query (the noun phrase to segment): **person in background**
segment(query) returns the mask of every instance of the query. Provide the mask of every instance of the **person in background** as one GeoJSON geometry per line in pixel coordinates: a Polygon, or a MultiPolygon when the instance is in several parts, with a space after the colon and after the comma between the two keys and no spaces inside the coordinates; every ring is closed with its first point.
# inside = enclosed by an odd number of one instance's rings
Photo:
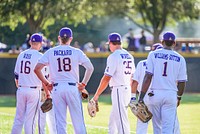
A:
{"type": "Polygon", "coordinates": [[[146,37],[144,34],[144,30],[142,30],[141,33],[141,38],[139,40],[140,46],[140,50],[141,52],[145,52],[145,48],[147,44],[146,37]]]}
{"type": "Polygon", "coordinates": [[[127,37],[128,47],[128,51],[134,51],[134,52],[138,51],[138,47],[137,49],[135,41],[136,40],[134,36],[133,30],[130,28],[129,31],[129,36],[127,37]]]}

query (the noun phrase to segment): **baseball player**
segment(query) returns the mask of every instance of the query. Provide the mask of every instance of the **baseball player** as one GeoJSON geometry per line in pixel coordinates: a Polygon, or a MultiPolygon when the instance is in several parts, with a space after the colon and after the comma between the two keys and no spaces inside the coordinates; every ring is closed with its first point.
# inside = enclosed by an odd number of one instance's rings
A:
{"type": "Polygon", "coordinates": [[[42,57],[42,54],[37,50],[40,50],[42,43],[42,36],[38,34],[33,34],[30,40],[31,48],[20,53],[17,59],[14,72],[15,74],[15,78],[16,86],[18,87],[16,95],[17,95],[16,113],[14,122],[11,133],[14,134],[21,134],[23,125],[24,123],[24,129],[26,134],[31,134],[35,133],[36,119],[39,104],[40,98],[40,90],[42,86],[41,82],[35,74],[34,69],[38,61],[38,59],[42,57]]]}
{"type": "Polygon", "coordinates": [[[167,32],[163,34],[162,43],[164,47],[163,49],[158,50],[150,52],[147,59],[147,67],[145,76],[143,81],[142,88],[139,99],[140,102],[144,101],[144,97],[150,85],[150,89],[152,92],[151,97],[149,97],[149,102],[151,102],[150,107],[151,107],[151,111],[153,115],[152,122],[153,120],[153,125],[154,133],[157,134],[163,133],[164,134],[173,134],[174,132],[177,115],[176,116],[177,107],[180,103],[181,97],[184,91],[185,85],[185,83],[187,80],[186,64],[185,60],[181,55],[171,49],[175,46],[175,37],[174,33],[170,32],[167,32]]]}
{"type": "Polygon", "coordinates": [[[127,107],[129,103],[129,101],[131,97],[131,87],[130,85],[131,77],[135,69],[134,59],[133,56],[121,47],[121,36],[117,33],[110,33],[108,37],[109,42],[109,46],[112,53],[107,59],[107,65],[105,71],[98,88],[93,98],[94,101],[98,101],[98,99],[100,95],[106,88],[109,85],[112,91],[111,95],[112,101],[112,109],[110,114],[109,125],[109,134],[117,134],[115,133],[124,134],[129,134],[130,132],[130,127],[128,119],[128,114],[127,107]]]}
{"type": "MultiPolygon", "coordinates": [[[[137,65],[136,71],[134,73],[132,79],[132,84],[131,89],[132,87],[132,91],[130,103],[131,106],[131,103],[136,103],[137,101],[136,97],[136,93],[141,91],[141,87],[145,73],[146,69],[146,60],[141,60],[143,61],[140,61],[137,65]]],[[[148,123],[144,123],[138,119],[137,118],[136,134],[147,134],[148,127],[148,123]]],[[[152,49],[151,49],[152,51],[163,48],[162,44],[158,43],[152,45],[152,49]]],[[[149,99],[148,101],[149,97],[147,96],[144,97],[144,102],[148,107],[150,110],[149,103],[149,99]]],[[[153,93],[150,92],[146,92],[150,95],[153,93]]]]}
{"type": "MultiPolygon", "coordinates": [[[[56,129],[55,116],[53,107],[50,111],[46,112],[48,113],[43,113],[40,107],[39,107],[38,116],[38,128],[39,134],[45,134],[45,130],[46,124],[46,122],[49,130],[49,133],[51,134],[57,134],[56,129]]],[[[41,90],[40,104],[39,106],[41,106],[43,104],[47,97],[47,95],[44,89],[45,88],[47,87],[43,86],[43,88],[41,90]]],[[[50,67],[46,66],[42,69],[44,70],[44,74],[47,79],[49,78],[49,68],[50,67]]],[[[48,90],[47,88],[46,90],[48,90]]]]}
{"type": "Polygon", "coordinates": [[[64,27],[59,32],[58,41],[59,39],[60,44],[59,46],[52,48],[45,52],[44,56],[40,59],[35,69],[35,72],[41,81],[47,86],[49,90],[52,90],[52,94],[53,104],[56,120],[56,129],[58,134],[66,134],[66,113],[68,107],[70,113],[74,130],[76,134],[86,134],[86,129],[84,121],[83,113],[82,108],[82,102],[80,92],[80,90],[83,90],[87,84],[91,76],[94,69],[88,57],[79,49],[69,46],[73,38],[72,36],[72,32],[70,28],[64,27]],[[50,81],[48,80],[42,75],[41,70],[45,65],[49,66],[50,81]],[[84,77],[81,83],[79,83],[79,65],[82,65],[86,69],[84,77]]]}

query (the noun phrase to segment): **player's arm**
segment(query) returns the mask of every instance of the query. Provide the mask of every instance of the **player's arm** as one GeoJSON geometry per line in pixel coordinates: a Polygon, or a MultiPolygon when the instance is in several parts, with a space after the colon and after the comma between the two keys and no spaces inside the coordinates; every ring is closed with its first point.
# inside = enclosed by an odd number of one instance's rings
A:
{"type": "Polygon", "coordinates": [[[15,75],[15,84],[18,89],[18,80],[19,76],[16,72],[14,75],[15,75]]]}
{"type": "Polygon", "coordinates": [[[111,78],[111,76],[104,74],[104,75],[101,80],[97,90],[93,98],[96,102],[97,101],[102,92],[105,90],[108,85],[111,78]]]}
{"type": "Polygon", "coordinates": [[[49,91],[47,86],[43,83],[42,84],[43,88],[46,94],[46,98],[51,98],[50,91],[49,91]]]}
{"type": "Polygon", "coordinates": [[[185,88],[186,82],[178,82],[177,87],[178,88],[177,97],[178,100],[177,105],[178,107],[180,104],[181,98],[183,94],[185,88]]]}
{"type": "Polygon", "coordinates": [[[139,101],[143,101],[143,99],[150,85],[152,78],[153,75],[149,73],[146,73],[144,77],[144,79],[142,85],[142,89],[141,89],[139,101]]]}
{"type": "Polygon", "coordinates": [[[41,63],[38,63],[35,68],[34,71],[37,76],[42,82],[43,84],[44,82],[44,85],[48,87],[48,90],[52,90],[52,84],[46,79],[41,70],[42,70],[42,69],[45,65],[41,63]]]}
{"type": "Polygon", "coordinates": [[[86,69],[84,76],[83,81],[82,79],[81,85],[79,82],[79,87],[78,85],[79,90],[83,90],[87,84],[94,70],[94,68],[91,62],[89,61],[85,62],[81,65],[86,69]]]}
{"type": "Polygon", "coordinates": [[[131,85],[131,92],[132,94],[136,94],[137,92],[138,82],[136,80],[132,80],[131,85]]]}

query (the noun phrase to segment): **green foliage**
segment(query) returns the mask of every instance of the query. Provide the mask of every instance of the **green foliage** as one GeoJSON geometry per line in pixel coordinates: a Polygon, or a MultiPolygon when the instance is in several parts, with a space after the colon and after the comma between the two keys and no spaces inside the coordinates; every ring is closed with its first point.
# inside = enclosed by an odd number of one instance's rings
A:
{"type": "MultiPolygon", "coordinates": [[[[81,27],[86,30],[84,34],[88,32],[95,32],[91,34],[99,34],[99,20],[98,20],[96,24],[90,23],[92,18],[94,23],[94,19],[106,19],[106,15],[112,21],[111,15],[112,16],[124,18],[127,18],[133,22],[139,27],[147,31],[155,36],[154,41],[158,41],[158,38],[160,34],[167,25],[172,25],[180,21],[188,21],[194,19],[198,19],[200,10],[200,0],[123,0],[125,1],[119,0],[57,0],[1,0],[0,5],[0,31],[7,30],[2,34],[7,34],[7,32],[12,32],[16,34],[16,29],[20,28],[21,29],[25,28],[26,33],[43,32],[45,33],[47,37],[51,37],[55,38],[59,29],[64,26],[68,25],[72,27],[81,27]],[[90,29],[96,29],[93,31],[90,29]]],[[[13,42],[21,44],[21,42],[15,39],[16,35],[14,35],[14,39],[9,40],[2,36],[1,41],[7,43],[13,42]]],[[[88,40],[93,39],[94,36],[89,36],[88,40]]],[[[81,39],[81,43],[85,41],[81,39]]],[[[8,34],[12,35],[11,33],[8,34]]]]}
{"type": "Polygon", "coordinates": [[[147,31],[153,34],[155,38],[154,41],[158,41],[158,38],[160,34],[163,30],[167,24],[171,24],[176,22],[179,21],[187,21],[193,19],[198,19],[200,11],[199,2],[198,0],[148,0],[130,0],[127,4],[128,9],[124,11],[124,14],[138,26],[147,31]]]}

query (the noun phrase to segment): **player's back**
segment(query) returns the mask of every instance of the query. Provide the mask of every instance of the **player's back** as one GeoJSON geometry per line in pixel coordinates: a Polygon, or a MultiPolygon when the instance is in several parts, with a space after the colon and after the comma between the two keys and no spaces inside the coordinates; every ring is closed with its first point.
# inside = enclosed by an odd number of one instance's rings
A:
{"type": "Polygon", "coordinates": [[[141,87],[143,82],[143,79],[145,75],[147,60],[143,60],[141,61],[137,64],[137,65],[136,69],[133,75],[133,79],[137,81],[139,83],[138,86],[137,90],[140,92],[141,91],[141,87]]]}
{"type": "Polygon", "coordinates": [[[34,69],[40,57],[41,59],[42,55],[42,54],[36,50],[32,49],[28,49],[19,54],[19,56],[18,56],[15,68],[15,74],[18,74],[19,78],[18,80],[18,84],[21,86],[42,86],[41,82],[38,78],[34,72],[34,69]]]}
{"type": "Polygon", "coordinates": [[[49,64],[50,75],[50,79],[54,82],[64,81],[77,82],[79,81],[79,65],[81,65],[83,63],[88,61],[89,60],[83,52],[79,49],[72,47],[68,45],[60,45],[58,46],[53,48],[47,51],[44,55],[45,58],[41,59],[49,64]]]}
{"type": "Polygon", "coordinates": [[[147,72],[149,72],[153,74],[151,89],[162,89],[177,90],[176,82],[179,80],[186,80],[186,65],[185,60],[181,55],[174,51],[165,49],[159,49],[161,50],[157,50],[150,53],[148,57],[147,63],[148,69],[147,67],[147,72]]]}
{"type": "MultiPolygon", "coordinates": [[[[110,81],[110,86],[128,85],[130,85],[130,83],[131,77],[134,71],[135,71],[135,67],[134,60],[133,56],[125,50],[124,49],[121,49],[117,50],[108,57],[108,60],[112,62],[113,63],[108,63],[106,64],[110,64],[109,70],[110,70],[112,77],[112,79],[110,81]],[[113,71],[115,72],[112,72],[113,71]]],[[[106,71],[105,73],[107,73],[106,71]]]]}

